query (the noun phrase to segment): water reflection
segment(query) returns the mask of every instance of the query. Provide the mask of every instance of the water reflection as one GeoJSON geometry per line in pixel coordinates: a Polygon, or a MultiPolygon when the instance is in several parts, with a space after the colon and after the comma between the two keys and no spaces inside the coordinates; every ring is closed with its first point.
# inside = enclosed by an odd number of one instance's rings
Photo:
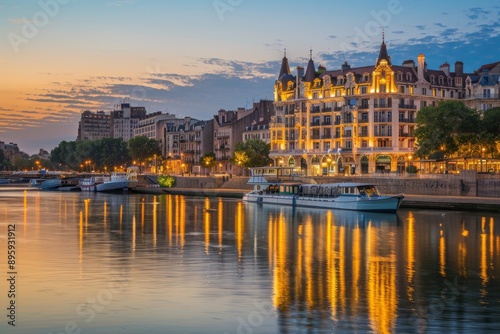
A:
{"type": "MultiPolygon", "coordinates": [[[[177,333],[286,333],[323,332],[420,333],[447,330],[451,332],[494,332],[500,329],[500,286],[496,280],[500,273],[500,234],[497,215],[452,212],[402,211],[397,214],[378,214],[245,204],[238,200],[177,196],[82,194],[69,194],[34,192],[0,193],[0,208],[3,216],[2,229],[9,223],[18,225],[19,243],[23,245],[19,266],[24,276],[20,287],[24,332],[60,332],[68,321],[73,321],[86,333],[115,332],[117,320],[121,325],[120,332],[177,333]],[[75,311],[82,302],[100,293],[118,274],[127,284],[90,324],[75,311]]],[[[0,249],[6,249],[5,238],[0,238],[0,249]]],[[[8,328],[1,323],[0,333],[8,328]]]]}

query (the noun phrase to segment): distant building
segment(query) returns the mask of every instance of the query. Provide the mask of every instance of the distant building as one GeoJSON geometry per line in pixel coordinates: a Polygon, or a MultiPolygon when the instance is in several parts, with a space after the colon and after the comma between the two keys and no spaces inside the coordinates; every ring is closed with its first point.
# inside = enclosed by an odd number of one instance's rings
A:
{"type": "Polygon", "coordinates": [[[213,138],[214,146],[213,146],[216,159],[220,165],[220,170],[233,173],[232,166],[228,161],[234,153],[234,149],[237,143],[242,141],[242,134],[247,127],[257,122],[268,121],[274,112],[273,102],[268,100],[263,100],[253,104],[253,108],[249,109],[239,108],[235,111],[228,111],[221,109],[214,117],[214,129],[213,138]]]}
{"type": "Polygon", "coordinates": [[[107,114],[103,111],[98,111],[94,113],[88,110],[87,110],[82,113],[78,128],[78,134],[77,139],[78,141],[85,140],[94,140],[111,137],[111,116],[107,114]]]}
{"type": "Polygon", "coordinates": [[[2,150],[4,155],[5,159],[10,161],[11,164],[15,164],[14,163],[15,158],[21,155],[21,153],[16,143],[6,143],[2,141],[0,141],[0,150],[2,150]]]}
{"type": "Polygon", "coordinates": [[[252,125],[246,127],[244,131],[243,132],[242,137],[243,141],[252,140],[261,140],[269,144],[270,144],[270,140],[269,121],[267,121],[261,120],[260,122],[256,122],[252,123],[252,125]]]}
{"type": "Polygon", "coordinates": [[[40,148],[38,155],[38,156],[40,159],[49,160],[50,158],[50,154],[47,150],[41,149],[40,148]]]}
{"type": "Polygon", "coordinates": [[[131,107],[129,103],[123,103],[120,105],[120,109],[116,109],[111,112],[111,131],[113,138],[121,138],[125,141],[130,140],[134,135],[134,130],[139,124],[140,120],[146,117],[146,109],[143,107],[131,107]]]}
{"type": "Polygon", "coordinates": [[[496,107],[500,107],[500,62],[494,62],[496,63],[487,64],[482,66],[472,74],[467,75],[465,82],[465,102],[468,107],[478,110],[484,111],[496,107]]]}
{"type": "Polygon", "coordinates": [[[199,163],[201,157],[208,153],[213,152],[213,120],[209,120],[207,121],[199,121],[191,125],[180,134],[181,169],[183,173],[193,173],[201,170],[199,163]]]}

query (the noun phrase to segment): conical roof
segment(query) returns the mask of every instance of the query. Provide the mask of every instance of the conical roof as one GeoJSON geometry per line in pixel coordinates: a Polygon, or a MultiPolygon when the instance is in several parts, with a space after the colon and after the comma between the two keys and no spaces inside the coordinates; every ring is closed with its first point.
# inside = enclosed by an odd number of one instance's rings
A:
{"type": "Polygon", "coordinates": [[[286,56],[286,50],[285,48],[284,58],[283,56],[281,67],[278,78],[279,79],[285,74],[291,74],[291,73],[287,57],[286,56]]]}

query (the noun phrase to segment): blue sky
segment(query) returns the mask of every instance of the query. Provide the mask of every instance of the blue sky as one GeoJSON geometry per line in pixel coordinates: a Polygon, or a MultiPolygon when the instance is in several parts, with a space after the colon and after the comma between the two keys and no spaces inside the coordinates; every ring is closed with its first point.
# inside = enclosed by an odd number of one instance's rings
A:
{"type": "Polygon", "coordinates": [[[387,45],[394,64],[400,64],[407,59],[416,59],[419,53],[424,53],[429,67],[437,69],[444,62],[464,61],[465,72],[472,72],[483,64],[500,61],[500,1],[489,0],[442,2],[423,0],[356,1],[206,0],[177,1],[141,0],[9,0],[0,2],[0,98],[0,140],[17,143],[24,152],[35,153],[40,148],[51,150],[62,140],[75,140],[77,133],[78,119],[83,109],[112,111],[113,105],[128,97],[135,106],[145,106],[149,112],[162,111],[205,119],[211,118],[220,108],[231,109],[248,106],[255,100],[273,97],[273,88],[285,47],[292,68],[306,65],[311,48],[314,62],[336,70],[346,60],[354,67],[374,64],[380,45],[383,25],[387,45]]]}

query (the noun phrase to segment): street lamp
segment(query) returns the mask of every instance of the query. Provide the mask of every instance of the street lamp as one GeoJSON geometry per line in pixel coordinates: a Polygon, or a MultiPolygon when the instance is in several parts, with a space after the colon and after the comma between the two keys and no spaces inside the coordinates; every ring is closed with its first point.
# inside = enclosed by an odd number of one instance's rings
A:
{"type": "Polygon", "coordinates": [[[327,169],[328,167],[327,172],[327,176],[329,176],[331,167],[331,158],[329,158],[331,157],[327,158],[327,169]]]}

